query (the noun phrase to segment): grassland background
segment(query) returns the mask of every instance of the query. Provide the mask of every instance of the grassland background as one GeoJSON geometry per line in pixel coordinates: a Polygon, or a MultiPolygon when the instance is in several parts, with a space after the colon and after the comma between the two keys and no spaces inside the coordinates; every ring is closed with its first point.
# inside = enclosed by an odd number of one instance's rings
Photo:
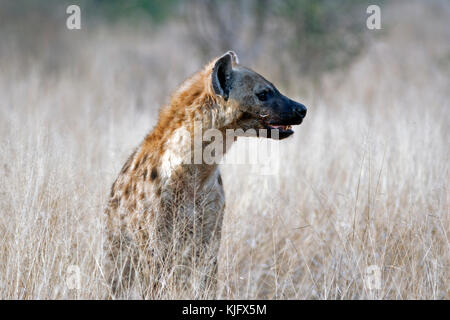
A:
{"type": "MultiPolygon", "coordinates": [[[[366,31],[367,43],[349,64],[313,75],[310,70],[294,67],[309,63],[285,55],[282,47],[276,47],[274,35],[262,39],[256,55],[240,43],[236,44],[241,63],[258,71],[276,84],[282,92],[309,106],[308,115],[293,137],[280,143],[281,170],[277,176],[249,175],[238,166],[224,165],[222,169],[227,205],[219,261],[220,299],[448,299],[450,259],[449,174],[448,170],[450,127],[450,3],[446,1],[401,1],[382,5],[382,31],[366,31]],[[381,272],[381,288],[371,291],[365,283],[367,266],[377,265],[381,272]]],[[[107,289],[103,276],[103,213],[110,187],[126,158],[155,123],[158,109],[180,82],[207,62],[192,39],[192,32],[182,21],[174,20],[159,25],[116,23],[83,24],[79,32],[65,29],[65,11],[54,11],[51,16],[22,9],[24,19],[10,18],[6,5],[0,9],[0,92],[0,299],[96,299],[104,297],[107,289]],[[77,290],[69,289],[66,282],[70,265],[80,266],[82,286],[77,290]]],[[[178,296],[173,292],[165,292],[168,299],[178,296]]]]}

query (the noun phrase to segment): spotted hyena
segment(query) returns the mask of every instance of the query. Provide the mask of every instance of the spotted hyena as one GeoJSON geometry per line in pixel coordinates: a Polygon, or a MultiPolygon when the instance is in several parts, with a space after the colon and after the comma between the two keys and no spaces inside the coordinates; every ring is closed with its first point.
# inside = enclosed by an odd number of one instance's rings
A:
{"type": "MultiPolygon", "coordinates": [[[[201,125],[201,130],[215,129],[224,134],[227,129],[257,129],[268,129],[268,137],[274,138],[272,132],[276,129],[278,139],[283,139],[293,134],[291,126],[300,124],[307,113],[305,106],[290,99],[280,93],[274,85],[257,73],[240,65],[234,52],[230,51],[208,64],[200,71],[182,83],[174,93],[168,105],[162,108],[156,126],[127,160],[111,189],[110,198],[106,212],[107,218],[107,231],[106,248],[108,255],[106,268],[112,297],[131,297],[158,298],[171,297],[210,298],[215,297],[217,277],[217,260],[225,202],[222,181],[217,165],[195,161],[193,150],[199,147],[194,138],[196,126],[201,125]]],[[[205,148],[208,144],[202,141],[200,148],[205,148]]]]}

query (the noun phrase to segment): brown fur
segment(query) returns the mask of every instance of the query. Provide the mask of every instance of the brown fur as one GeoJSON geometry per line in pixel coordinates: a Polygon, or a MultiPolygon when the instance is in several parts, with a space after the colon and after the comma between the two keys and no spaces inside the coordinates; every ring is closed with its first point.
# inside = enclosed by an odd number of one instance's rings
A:
{"type": "Polygon", "coordinates": [[[259,118],[258,102],[253,91],[261,87],[273,88],[272,84],[251,70],[238,66],[236,54],[230,52],[214,60],[182,84],[171,98],[170,103],[161,109],[157,124],[126,162],[112,187],[107,212],[107,234],[106,249],[108,253],[107,268],[112,297],[130,297],[131,291],[144,298],[164,298],[163,290],[171,288],[183,296],[182,292],[188,292],[192,298],[211,298],[215,296],[217,278],[217,253],[219,248],[221,228],[225,203],[221,177],[216,164],[185,164],[185,159],[192,156],[190,152],[194,147],[192,140],[183,138],[182,132],[187,132],[191,138],[194,134],[194,122],[200,121],[204,130],[214,128],[224,133],[227,128],[264,128],[263,124],[259,118]],[[233,71],[233,86],[232,95],[228,100],[228,76],[233,71]]]}
{"type": "MultiPolygon", "coordinates": [[[[210,120],[203,118],[218,102],[210,87],[209,81],[211,70],[210,64],[204,70],[187,80],[173,96],[169,105],[161,110],[157,125],[125,163],[111,190],[111,197],[107,211],[107,249],[109,253],[109,281],[111,281],[113,297],[123,293],[124,289],[129,289],[136,276],[151,278],[143,281],[148,287],[141,290],[140,294],[144,297],[156,297],[159,285],[157,280],[174,271],[167,267],[177,254],[174,249],[186,250],[184,243],[188,240],[195,244],[195,254],[210,254],[209,258],[203,259],[207,265],[212,266],[212,272],[204,270],[212,275],[206,275],[201,285],[203,290],[215,285],[216,255],[220,238],[220,228],[222,220],[224,204],[222,186],[215,182],[209,182],[216,190],[191,199],[190,194],[203,189],[204,185],[216,169],[216,165],[194,165],[190,168],[180,167],[175,169],[173,174],[162,177],[158,170],[161,166],[161,159],[166,150],[168,142],[178,128],[183,127],[192,133],[194,119],[202,117],[206,125],[210,120]],[[208,197],[216,203],[209,222],[198,219],[202,230],[196,230],[196,235],[186,236],[196,223],[191,216],[181,217],[180,212],[186,207],[196,204],[201,208],[208,197]],[[199,175],[203,183],[191,185],[189,180],[195,175],[199,175]],[[173,239],[173,229],[179,229],[178,239],[173,239]],[[174,240],[180,244],[169,248],[174,240]],[[156,239],[151,239],[149,232],[153,232],[156,239]],[[159,251],[156,258],[154,251],[159,251]],[[211,239],[215,239],[211,247],[211,239]]],[[[185,269],[175,273],[175,278],[183,278],[173,282],[181,284],[179,290],[187,290],[186,280],[189,276],[185,269]]],[[[183,264],[187,266],[192,264],[191,259],[182,257],[183,264]]]]}

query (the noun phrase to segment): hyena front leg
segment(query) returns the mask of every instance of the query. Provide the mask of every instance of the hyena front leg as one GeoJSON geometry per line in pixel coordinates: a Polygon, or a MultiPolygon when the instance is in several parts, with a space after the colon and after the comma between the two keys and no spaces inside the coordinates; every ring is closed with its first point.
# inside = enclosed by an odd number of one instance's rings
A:
{"type": "Polygon", "coordinates": [[[105,245],[105,251],[107,255],[106,260],[106,279],[110,286],[109,295],[109,299],[125,299],[130,297],[133,284],[136,274],[135,261],[136,251],[131,242],[126,237],[120,236],[113,236],[105,245]]]}

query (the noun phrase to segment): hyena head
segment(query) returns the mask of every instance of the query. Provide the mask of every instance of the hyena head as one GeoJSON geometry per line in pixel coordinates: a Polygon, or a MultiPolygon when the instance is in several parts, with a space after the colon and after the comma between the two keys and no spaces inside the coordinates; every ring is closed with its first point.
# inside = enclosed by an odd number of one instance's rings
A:
{"type": "Polygon", "coordinates": [[[292,125],[298,125],[302,123],[303,119],[306,115],[307,109],[303,104],[296,102],[281,94],[274,85],[259,74],[250,69],[238,65],[238,60],[235,52],[229,51],[215,61],[211,72],[212,86],[215,94],[222,97],[224,102],[228,107],[236,109],[233,113],[236,116],[232,123],[234,129],[242,128],[245,132],[249,129],[255,129],[258,134],[261,129],[266,129],[268,138],[273,138],[277,137],[271,134],[273,129],[278,129],[278,139],[287,138],[293,134],[292,125]]]}

